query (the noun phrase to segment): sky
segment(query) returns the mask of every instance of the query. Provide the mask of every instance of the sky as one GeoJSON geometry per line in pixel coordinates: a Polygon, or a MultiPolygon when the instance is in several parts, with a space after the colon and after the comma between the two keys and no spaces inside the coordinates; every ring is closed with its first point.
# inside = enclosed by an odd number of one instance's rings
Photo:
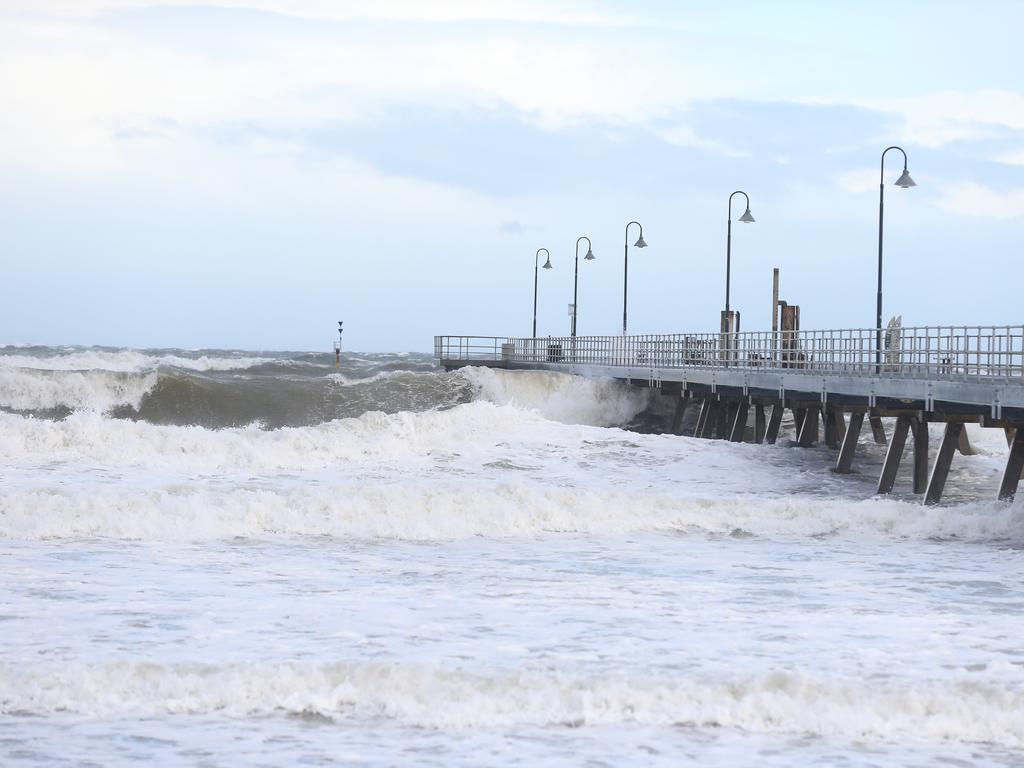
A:
{"type": "Polygon", "coordinates": [[[629,331],[639,333],[714,331],[724,302],[727,201],[734,190],[748,192],[755,224],[733,224],[731,302],[746,331],[770,328],[772,267],[781,269],[781,298],[800,306],[803,329],[874,327],[880,155],[890,144],[904,147],[917,188],[896,188],[903,157],[890,151],[885,166],[885,316],[901,314],[904,325],[1024,324],[1024,85],[1017,41],[1024,22],[1022,0],[844,2],[500,0],[0,0],[0,343],[81,344],[151,347],[329,350],[344,319],[346,349],[430,351],[434,334],[530,335],[536,249],[549,248],[553,269],[538,274],[538,334],[568,334],[577,237],[590,237],[596,260],[579,262],[578,332],[582,335],[621,333],[625,224],[640,221],[649,248],[629,252],[629,331]]]}

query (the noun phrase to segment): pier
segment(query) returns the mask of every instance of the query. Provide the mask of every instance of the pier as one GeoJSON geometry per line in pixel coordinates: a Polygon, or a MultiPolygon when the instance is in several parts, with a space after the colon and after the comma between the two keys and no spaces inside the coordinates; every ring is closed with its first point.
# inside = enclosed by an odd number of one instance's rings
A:
{"type": "Polygon", "coordinates": [[[797,445],[809,446],[822,441],[836,451],[835,472],[852,472],[859,437],[866,419],[875,442],[888,445],[878,484],[878,494],[891,492],[909,438],[913,456],[913,490],[927,505],[940,502],[956,450],[967,451],[965,423],[1006,430],[1008,457],[996,497],[1012,501],[1024,469],[1024,326],[905,327],[887,335],[881,347],[877,328],[861,329],[528,338],[467,336],[435,336],[435,356],[447,371],[473,365],[516,370],[542,370],[619,380],[631,386],[654,388],[676,402],[669,432],[681,435],[684,420],[692,422],[695,437],[774,444],[779,437],[784,410],[792,411],[797,445]],[[929,422],[945,424],[940,446],[929,468],[929,422]],[[888,436],[882,417],[895,418],[888,436]]]}

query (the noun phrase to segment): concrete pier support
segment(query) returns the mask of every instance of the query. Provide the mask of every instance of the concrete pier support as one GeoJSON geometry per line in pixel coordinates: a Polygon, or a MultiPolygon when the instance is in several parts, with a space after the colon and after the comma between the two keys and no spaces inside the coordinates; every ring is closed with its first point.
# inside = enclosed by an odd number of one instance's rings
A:
{"type": "Polygon", "coordinates": [[[884,494],[891,493],[904,449],[907,435],[910,429],[911,419],[907,416],[899,416],[886,454],[877,489],[877,494],[884,494]]]}
{"type": "Polygon", "coordinates": [[[1013,501],[1024,467],[1024,428],[1018,427],[1014,432],[1009,454],[999,490],[998,499],[1008,501],[1013,501]]]}
{"type": "Polygon", "coordinates": [[[799,427],[798,434],[798,444],[805,447],[810,446],[817,442],[819,437],[819,415],[820,407],[816,406],[810,406],[804,409],[804,416],[799,427]]]}
{"type": "Polygon", "coordinates": [[[769,444],[775,444],[779,433],[782,418],[784,410],[784,405],[781,400],[772,406],[772,411],[770,416],[765,434],[765,442],[769,444]]]}
{"type": "Polygon", "coordinates": [[[928,481],[928,449],[929,441],[928,422],[922,418],[911,417],[911,428],[913,433],[914,457],[913,493],[918,494],[925,493],[928,481]]]}
{"type": "Polygon", "coordinates": [[[759,403],[755,405],[755,422],[753,440],[754,444],[761,444],[765,442],[766,428],[765,408],[763,404],[759,403]]]}
{"type": "Polygon", "coordinates": [[[966,428],[961,430],[957,445],[957,450],[963,455],[967,456],[976,454],[976,452],[971,445],[966,428]]]}
{"type": "Polygon", "coordinates": [[[733,442],[742,442],[744,437],[749,411],[749,403],[745,400],[737,402],[735,412],[731,416],[729,440],[733,442]]]}
{"type": "Polygon", "coordinates": [[[958,445],[960,436],[964,426],[962,422],[947,422],[943,438],[934,464],[925,495],[924,503],[930,505],[936,504],[940,501],[948,475],[954,453],[958,445]]]}
{"type": "Polygon", "coordinates": [[[876,416],[871,416],[869,420],[874,440],[877,445],[887,445],[887,440],[883,424],[880,417],[876,416]]]}
{"type": "Polygon", "coordinates": [[[850,413],[850,422],[843,438],[841,449],[834,470],[835,472],[845,474],[851,472],[853,458],[864,418],[864,412],[858,411],[850,413]]]}

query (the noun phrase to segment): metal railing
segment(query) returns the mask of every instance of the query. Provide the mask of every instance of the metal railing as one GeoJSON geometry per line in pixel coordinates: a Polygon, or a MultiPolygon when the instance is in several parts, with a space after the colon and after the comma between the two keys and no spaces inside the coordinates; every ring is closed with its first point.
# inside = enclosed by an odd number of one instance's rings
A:
{"type": "Polygon", "coordinates": [[[542,338],[446,336],[435,337],[435,356],[443,360],[492,360],[505,362],[667,368],[688,368],[771,369],[813,373],[818,372],[866,376],[949,379],[1000,379],[1024,382],[1024,326],[927,326],[890,329],[883,332],[884,343],[880,356],[876,352],[876,328],[809,331],[673,334],[625,336],[546,337],[542,338]]]}

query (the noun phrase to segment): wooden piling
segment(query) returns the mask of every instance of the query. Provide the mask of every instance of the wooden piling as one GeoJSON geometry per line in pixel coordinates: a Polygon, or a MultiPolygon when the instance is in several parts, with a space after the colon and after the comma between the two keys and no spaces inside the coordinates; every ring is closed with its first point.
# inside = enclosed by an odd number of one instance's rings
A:
{"type": "Polygon", "coordinates": [[[670,431],[674,435],[679,435],[681,431],[681,426],[687,403],[687,401],[681,393],[677,400],[674,411],[670,431]]]}
{"type": "Polygon", "coordinates": [[[694,437],[703,437],[711,407],[711,397],[705,397],[701,402],[700,409],[694,431],[694,437]]]}
{"type": "Polygon", "coordinates": [[[826,446],[831,449],[835,449],[839,447],[839,440],[836,419],[836,412],[831,409],[827,409],[825,415],[825,425],[824,429],[826,446]]]}
{"type": "Polygon", "coordinates": [[[731,417],[734,417],[734,403],[730,401],[720,403],[715,425],[715,439],[728,439],[729,428],[731,421],[731,417]]]}
{"type": "Polygon", "coordinates": [[[704,421],[700,432],[698,436],[704,438],[710,438],[714,437],[714,431],[717,425],[719,412],[722,408],[722,403],[714,396],[708,396],[705,401],[707,408],[704,421]]]}
{"type": "Polygon", "coordinates": [[[766,428],[765,408],[762,403],[755,404],[755,423],[753,441],[756,444],[761,444],[765,442],[766,428]]]}
{"type": "Polygon", "coordinates": [[[730,429],[729,440],[733,442],[742,442],[744,437],[749,410],[749,406],[747,400],[736,402],[736,408],[730,423],[730,429]]]}
{"type": "Polygon", "coordinates": [[[798,433],[798,445],[805,447],[810,446],[816,443],[819,437],[819,415],[820,407],[816,406],[810,406],[805,409],[805,414],[798,433]]]}
{"type": "Polygon", "coordinates": [[[851,412],[849,425],[844,435],[840,452],[834,471],[843,474],[851,472],[852,462],[860,432],[863,424],[864,415],[862,411],[851,412]]]}
{"type": "Polygon", "coordinates": [[[930,505],[936,504],[940,501],[948,475],[954,452],[957,447],[964,426],[962,422],[952,422],[947,422],[943,437],[928,484],[925,496],[924,503],[930,505]]]}
{"type": "Polygon", "coordinates": [[[872,430],[873,438],[876,444],[881,445],[887,445],[887,440],[883,424],[881,418],[877,416],[872,416],[868,418],[872,430]]]}
{"type": "Polygon", "coordinates": [[[911,427],[913,432],[914,460],[913,491],[916,495],[926,492],[928,481],[928,451],[929,439],[928,424],[925,419],[918,417],[911,417],[911,427]]]}
{"type": "Polygon", "coordinates": [[[1024,428],[1018,427],[1014,431],[1007,462],[999,489],[998,499],[1006,501],[1013,501],[1024,467],[1024,428]]]}
{"type": "Polygon", "coordinates": [[[910,428],[910,416],[899,416],[886,454],[877,489],[877,494],[888,494],[892,490],[904,449],[907,435],[910,428]]]}
{"type": "Polygon", "coordinates": [[[769,444],[775,444],[780,430],[782,418],[785,407],[783,402],[780,401],[772,405],[772,410],[767,427],[765,435],[765,442],[769,444]]]}

